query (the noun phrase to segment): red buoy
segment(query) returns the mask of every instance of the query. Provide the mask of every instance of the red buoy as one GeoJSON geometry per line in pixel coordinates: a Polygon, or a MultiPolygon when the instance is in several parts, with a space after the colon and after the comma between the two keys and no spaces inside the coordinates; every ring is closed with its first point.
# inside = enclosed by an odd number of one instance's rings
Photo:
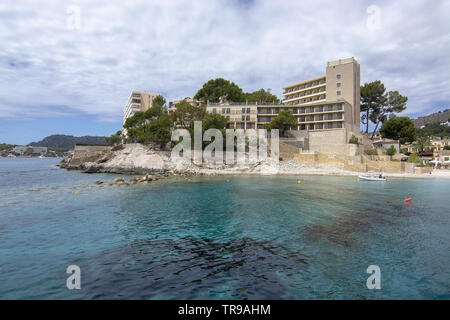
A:
{"type": "Polygon", "coordinates": [[[407,198],[403,201],[408,202],[409,202],[413,199],[411,198],[407,198]]]}

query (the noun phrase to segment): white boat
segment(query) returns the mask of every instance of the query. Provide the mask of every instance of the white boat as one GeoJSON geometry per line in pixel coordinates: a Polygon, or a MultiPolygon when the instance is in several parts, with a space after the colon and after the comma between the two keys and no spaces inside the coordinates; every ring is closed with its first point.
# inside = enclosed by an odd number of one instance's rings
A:
{"type": "Polygon", "coordinates": [[[360,180],[371,181],[386,181],[386,178],[382,176],[381,178],[378,176],[374,176],[370,177],[366,176],[358,176],[359,181],[360,180]]]}

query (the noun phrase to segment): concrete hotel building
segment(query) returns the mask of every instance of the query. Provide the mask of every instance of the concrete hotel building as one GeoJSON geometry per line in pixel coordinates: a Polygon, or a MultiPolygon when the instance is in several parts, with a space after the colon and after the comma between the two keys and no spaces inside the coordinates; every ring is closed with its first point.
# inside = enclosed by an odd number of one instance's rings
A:
{"type": "Polygon", "coordinates": [[[251,105],[240,103],[218,104],[207,103],[207,112],[224,114],[228,119],[230,128],[240,128],[244,129],[263,128],[264,124],[268,123],[283,110],[290,110],[297,119],[298,123],[297,127],[291,129],[312,131],[336,129],[347,129],[358,134],[360,130],[360,65],[353,57],[351,58],[328,62],[325,75],[284,86],[284,98],[281,105],[270,104],[266,105],[256,104],[251,105]]]}
{"type": "Polygon", "coordinates": [[[123,123],[125,123],[126,119],[134,115],[138,111],[145,111],[152,107],[153,99],[160,94],[148,93],[140,91],[133,90],[130,95],[127,101],[126,105],[124,109],[123,123]]]}

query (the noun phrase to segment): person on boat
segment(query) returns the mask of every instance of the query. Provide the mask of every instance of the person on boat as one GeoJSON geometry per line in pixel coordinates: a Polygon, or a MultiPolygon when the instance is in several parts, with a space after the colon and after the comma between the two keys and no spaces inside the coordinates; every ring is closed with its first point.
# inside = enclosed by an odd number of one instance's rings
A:
{"type": "Polygon", "coordinates": [[[379,178],[382,179],[383,177],[381,173],[380,172],[379,178]]]}

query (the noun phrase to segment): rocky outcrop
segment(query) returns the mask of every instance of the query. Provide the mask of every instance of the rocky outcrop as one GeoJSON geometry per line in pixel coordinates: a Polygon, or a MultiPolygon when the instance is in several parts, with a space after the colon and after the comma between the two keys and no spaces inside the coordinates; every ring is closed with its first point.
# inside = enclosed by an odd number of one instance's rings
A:
{"type": "Polygon", "coordinates": [[[179,161],[175,163],[171,161],[170,155],[170,151],[155,150],[151,147],[140,144],[126,144],[122,148],[118,148],[114,151],[111,150],[100,154],[87,153],[84,157],[74,153],[74,157],[65,159],[60,162],[59,166],[63,168],[81,170],[87,173],[113,173],[138,175],[155,174],[189,174],[187,175],[197,174],[218,175],[216,174],[263,173],[273,174],[274,164],[268,160],[251,164],[236,164],[232,165],[220,164],[208,164],[196,165],[189,161],[179,161]]]}
{"type": "Polygon", "coordinates": [[[65,168],[69,170],[84,170],[84,164],[89,162],[98,163],[106,162],[107,161],[114,156],[114,152],[112,151],[111,147],[103,146],[76,146],[73,152],[73,155],[65,158],[59,163],[56,165],[62,168],[65,168]]]}

